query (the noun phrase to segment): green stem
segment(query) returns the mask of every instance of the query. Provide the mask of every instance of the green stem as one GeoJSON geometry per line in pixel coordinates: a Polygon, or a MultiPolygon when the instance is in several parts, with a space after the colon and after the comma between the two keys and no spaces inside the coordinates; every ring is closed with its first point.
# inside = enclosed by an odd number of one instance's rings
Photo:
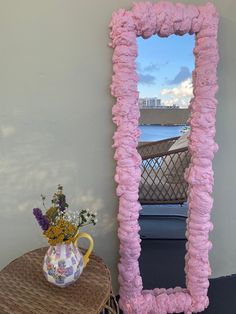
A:
{"type": "Polygon", "coordinates": [[[78,228],[86,226],[90,224],[92,224],[91,220],[89,223],[83,224],[82,223],[78,225],[78,228]]]}

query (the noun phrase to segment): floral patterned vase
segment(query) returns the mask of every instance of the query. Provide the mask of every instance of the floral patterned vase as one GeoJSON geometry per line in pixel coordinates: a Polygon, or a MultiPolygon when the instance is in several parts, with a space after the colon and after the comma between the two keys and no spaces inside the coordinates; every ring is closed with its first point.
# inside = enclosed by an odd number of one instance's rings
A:
{"type": "Polygon", "coordinates": [[[60,287],[64,287],[73,283],[78,279],[82,272],[84,267],[86,266],[89,260],[89,257],[93,249],[93,239],[89,234],[85,233],[79,233],[77,239],[74,243],[66,244],[62,243],[55,246],[50,246],[44,258],[43,269],[44,274],[47,280],[51,283],[60,287]],[[79,238],[85,238],[89,240],[90,244],[88,249],[84,256],[78,249],[77,242],[79,238]]]}

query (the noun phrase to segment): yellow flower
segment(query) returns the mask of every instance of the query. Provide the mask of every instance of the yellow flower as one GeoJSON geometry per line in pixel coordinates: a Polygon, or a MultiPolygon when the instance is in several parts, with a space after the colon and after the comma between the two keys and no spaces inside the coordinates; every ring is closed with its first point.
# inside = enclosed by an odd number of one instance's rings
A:
{"type": "Polygon", "coordinates": [[[77,237],[77,227],[73,225],[69,222],[62,218],[60,219],[59,219],[56,225],[53,225],[48,228],[44,233],[44,234],[48,239],[49,244],[51,245],[55,245],[61,243],[68,243],[68,244],[75,241],[77,237]]]}

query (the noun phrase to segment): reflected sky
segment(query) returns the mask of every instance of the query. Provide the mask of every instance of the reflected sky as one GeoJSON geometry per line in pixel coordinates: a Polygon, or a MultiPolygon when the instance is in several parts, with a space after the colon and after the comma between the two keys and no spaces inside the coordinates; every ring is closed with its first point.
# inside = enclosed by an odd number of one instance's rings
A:
{"type": "Polygon", "coordinates": [[[137,38],[138,50],[138,56],[136,60],[139,77],[138,89],[140,94],[140,98],[151,97],[157,97],[161,99],[163,105],[173,105],[173,103],[182,107],[187,107],[192,94],[192,85],[191,74],[194,67],[194,59],[193,50],[195,43],[195,39],[193,35],[180,36],[173,35],[166,38],[162,38],[157,36],[153,36],[147,39],[144,39],[140,37],[137,38]]]}

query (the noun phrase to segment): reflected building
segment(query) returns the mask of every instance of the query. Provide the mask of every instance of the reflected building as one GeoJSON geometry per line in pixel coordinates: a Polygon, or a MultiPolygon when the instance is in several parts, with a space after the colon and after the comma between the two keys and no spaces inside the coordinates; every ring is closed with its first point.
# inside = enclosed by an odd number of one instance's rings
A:
{"type": "Polygon", "coordinates": [[[160,99],[156,97],[152,97],[152,98],[147,97],[145,98],[139,98],[139,105],[140,109],[167,109],[178,108],[180,107],[174,104],[171,106],[166,106],[161,104],[161,99],[160,99]]]}
{"type": "Polygon", "coordinates": [[[150,108],[154,108],[161,107],[161,99],[160,99],[156,97],[152,98],[140,98],[139,101],[139,106],[141,109],[150,108]]]}

